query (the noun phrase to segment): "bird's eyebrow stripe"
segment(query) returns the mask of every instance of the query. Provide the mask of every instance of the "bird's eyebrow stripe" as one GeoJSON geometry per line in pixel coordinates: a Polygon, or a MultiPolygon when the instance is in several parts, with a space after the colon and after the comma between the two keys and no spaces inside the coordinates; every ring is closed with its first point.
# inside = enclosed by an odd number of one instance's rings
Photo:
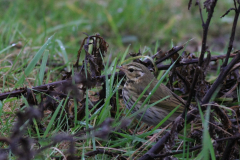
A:
{"type": "Polygon", "coordinates": [[[143,70],[138,68],[140,67],[134,66],[129,66],[128,68],[130,69],[131,68],[137,71],[141,71],[143,70]]]}

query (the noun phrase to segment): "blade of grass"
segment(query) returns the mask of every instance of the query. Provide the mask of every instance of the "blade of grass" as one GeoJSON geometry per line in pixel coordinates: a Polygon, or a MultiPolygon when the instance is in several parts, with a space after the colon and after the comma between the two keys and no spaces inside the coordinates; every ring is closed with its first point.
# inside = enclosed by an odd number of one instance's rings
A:
{"type": "Polygon", "coordinates": [[[15,46],[17,44],[13,44],[1,50],[0,53],[1,54],[11,48],[15,46]]]}
{"type": "MultiPolygon", "coordinates": [[[[16,65],[18,61],[19,63],[19,58],[21,57],[23,52],[26,45],[26,43],[23,48],[21,50],[17,56],[14,60],[13,64],[11,68],[8,72],[7,74],[6,72],[6,75],[10,73],[11,73],[11,72],[16,65]]],[[[28,42],[29,41],[25,42],[28,43],[28,42]]]]}
{"type": "Polygon", "coordinates": [[[61,24],[47,29],[46,32],[43,33],[39,35],[37,39],[36,40],[36,41],[40,41],[44,36],[45,34],[49,34],[54,32],[58,32],[57,31],[67,27],[73,26],[77,25],[78,26],[81,24],[87,24],[88,21],[81,19],[79,20],[67,22],[66,24],[61,24]]]}
{"type": "Polygon", "coordinates": [[[125,59],[127,54],[128,54],[130,46],[132,45],[130,43],[127,48],[123,54],[122,53],[120,63],[121,65],[123,61],[124,62],[125,59]]]}
{"type": "Polygon", "coordinates": [[[4,92],[6,79],[6,75],[3,75],[3,79],[2,92],[4,92]]]}
{"type": "Polygon", "coordinates": [[[14,31],[10,38],[10,42],[13,42],[15,38],[16,34],[17,30],[18,32],[19,23],[16,23],[14,31]]]}
{"type": "Polygon", "coordinates": [[[62,106],[63,100],[59,103],[59,104],[52,117],[47,127],[45,132],[44,133],[43,138],[47,138],[46,137],[52,127],[57,116],[59,111],[62,106]]]}
{"type": "Polygon", "coordinates": [[[32,60],[28,65],[27,67],[24,71],[24,73],[18,82],[16,83],[15,88],[16,88],[21,84],[23,83],[24,79],[24,77],[29,75],[36,65],[38,61],[39,61],[41,57],[48,45],[51,41],[54,35],[50,37],[49,37],[47,41],[45,43],[38,51],[32,60]]]}
{"type": "MultiPolygon", "coordinates": [[[[89,115],[90,117],[89,113],[89,109],[88,96],[88,88],[86,91],[86,95],[85,108],[85,113],[86,121],[85,119],[86,125],[86,130],[90,129],[89,128],[89,115]]],[[[87,137],[89,137],[89,132],[87,132],[87,137]]],[[[87,143],[89,143],[88,139],[87,138],[87,143]]]]}
{"type": "Polygon", "coordinates": [[[154,54],[156,54],[158,50],[159,45],[159,41],[157,39],[154,50],[154,54]]]}
{"type": "Polygon", "coordinates": [[[211,108],[209,105],[207,109],[205,119],[199,103],[198,104],[198,105],[200,116],[202,120],[204,129],[203,134],[203,143],[202,141],[203,145],[202,150],[203,158],[207,160],[209,159],[209,153],[208,151],[210,151],[211,157],[213,160],[217,159],[215,157],[215,155],[212,142],[211,143],[211,139],[208,131],[208,125],[210,113],[210,108],[211,108]]]}
{"type": "Polygon", "coordinates": [[[33,121],[37,134],[38,138],[40,138],[40,134],[39,130],[36,119],[34,117],[33,121]]]}
{"type": "Polygon", "coordinates": [[[0,103],[0,118],[2,116],[3,104],[1,100],[0,103]]]}
{"type": "MultiPolygon", "coordinates": [[[[187,130],[187,126],[186,117],[187,114],[185,114],[185,118],[183,119],[185,119],[184,126],[184,131],[183,144],[183,149],[184,151],[182,156],[183,160],[185,158],[185,154],[186,142],[187,132],[186,134],[187,130]]],[[[189,153],[188,150],[187,152],[189,153]]],[[[186,112],[185,111],[185,113],[186,113],[186,112]]],[[[188,146],[189,148],[189,145],[188,146]]]]}
{"type": "Polygon", "coordinates": [[[63,44],[62,41],[61,42],[58,38],[57,40],[55,40],[58,44],[62,52],[63,59],[65,64],[67,65],[67,71],[69,72],[70,71],[70,67],[68,58],[67,53],[63,44]]]}
{"type": "MultiPolygon", "coordinates": [[[[57,126],[60,126],[60,121],[63,120],[65,118],[62,119],[62,116],[64,109],[65,111],[65,107],[62,107],[62,109],[58,119],[58,123],[57,126]]],[[[71,93],[68,93],[67,97],[63,105],[64,106],[66,106],[68,101],[69,95],[71,93]]]]}
{"type": "Polygon", "coordinates": [[[46,50],[43,56],[42,62],[40,67],[39,80],[39,85],[42,85],[43,81],[44,75],[45,70],[47,61],[48,59],[49,52],[50,51],[46,50]]]}
{"type": "MultiPolygon", "coordinates": [[[[107,70],[108,70],[107,66],[109,66],[109,62],[110,60],[109,58],[106,65],[105,66],[104,71],[106,82],[105,80],[106,90],[106,97],[105,102],[103,108],[100,113],[99,118],[100,118],[98,124],[100,124],[108,117],[110,113],[110,109],[111,109],[109,105],[110,103],[111,98],[115,93],[118,89],[123,79],[121,79],[119,83],[116,86],[114,90],[113,89],[114,75],[113,73],[111,77],[110,78],[109,80],[108,78],[108,74],[107,70]]],[[[115,60],[110,67],[113,67],[112,72],[115,73],[116,69],[117,61],[115,60]]]]}

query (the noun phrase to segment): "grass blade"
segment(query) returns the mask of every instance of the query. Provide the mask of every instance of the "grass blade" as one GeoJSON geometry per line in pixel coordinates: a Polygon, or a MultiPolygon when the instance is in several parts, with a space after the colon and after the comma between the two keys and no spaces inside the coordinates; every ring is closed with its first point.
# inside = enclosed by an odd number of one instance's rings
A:
{"type": "Polygon", "coordinates": [[[16,83],[15,88],[19,86],[19,85],[23,83],[24,79],[24,77],[29,75],[36,65],[38,61],[39,61],[41,57],[48,45],[51,41],[54,35],[49,38],[48,39],[42,47],[41,47],[32,60],[28,65],[24,72],[24,73],[18,82],[16,83]]]}
{"type": "Polygon", "coordinates": [[[63,59],[65,64],[67,64],[67,71],[69,72],[70,71],[70,67],[68,58],[67,53],[63,44],[62,41],[61,42],[58,38],[56,41],[58,44],[62,52],[63,59]]]}
{"type": "Polygon", "coordinates": [[[45,132],[44,133],[43,138],[47,138],[46,137],[52,127],[57,116],[59,111],[62,106],[63,100],[59,103],[59,104],[52,117],[47,127],[45,132]]]}
{"type": "Polygon", "coordinates": [[[49,52],[50,51],[46,50],[43,56],[42,62],[40,67],[39,80],[39,85],[42,85],[43,80],[44,76],[45,68],[46,68],[46,64],[48,59],[49,52]]]}

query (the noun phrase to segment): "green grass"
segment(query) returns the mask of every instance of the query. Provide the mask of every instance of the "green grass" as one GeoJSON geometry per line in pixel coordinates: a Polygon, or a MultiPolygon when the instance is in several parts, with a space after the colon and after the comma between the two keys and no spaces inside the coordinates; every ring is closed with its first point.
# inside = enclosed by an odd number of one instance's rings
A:
{"type": "MultiPolygon", "coordinates": [[[[2,92],[21,87],[30,87],[56,81],[61,79],[61,74],[62,70],[70,71],[72,66],[75,62],[77,53],[81,42],[85,36],[84,33],[91,35],[98,33],[110,44],[109,51],[104,59],[106,64],[102,75],[107,75],[116,71],[116,65],[121,65],[129,52],[136,52],[140,49],[147,56],[156,53],[158,46],[165,51],[169,49],[174,45],[183,44],[193,38],[188,44],[186,50],[197,51],[196,47],[200,46],[202,29],[198,8],[194,7],[189,11],[187,9],[187,3],[182,1],[171,1],[155,0],[143,1],[139,0],[105,1],[88,0],[78,1],[55,1],[51,0],[33,1],[26,1],[22,0],[14,1],[2,0],[0,3],[0,89],[2,92]],[[46,61],[63,64],[61,67],[46,67],[46,61]],[[16,45],[22,46],[18,49],[16,45]]],[[[113,75],[106,83],[106,90],[107,96],[105,100],[105,104],[99,109],[95,110],[96,105],[90,110],[86,107],[85,114],[87,115],[80,121],[77,120],[77,114],[74,115],[74,127],[70,127],[68,123],[67,112],[65,108],[66,101],[62,100],[54,113],[45,113],[44,118],[40,122],[34,121],[34,128],[29,128],[25,135],[33,138],[38,138],[40,147],[49,144],[50,138],[58,133],[65,132],[73,134],[82,129],[96,126],[100,124],[110,116],[110,99],[116,92],[117,106],[117,113],[112,126],[119,127],[121,120],[121,115],[126,114],[128,119],[132,116],[124,109],[120,103],[120,98],[117,91],[122,78],[115,85],[113,75]],[[37,123],[41,123],[47,129],[44,131],[40,129],[37,123]],[[59,112],[60,118],[56,119],[59,112]],[[62,130],[64,125],[67,130],[62,130]]],[[[82,155],[87,152],[100,147],[113,148],[116,150],[120,148],[124,155],[131,156],[137,149],[142,144],[148,141],[148,136],[159,131],[156,126],[155,128],[141,135],[135,134],[131,134],[129,130],[119,131],[115,130],[109,137],[109,140],[103,140],[92,136],[89,132],[86,139],[76,144],[78,155],[82,155]]],[[[219,3],[214,13],[209,32],[209,44],[217,50],[214,55],[226,53],[226,47],[225,50],[214,43],[217,38],[228,37],[232,22],[233,14],[231,13],[223,19],[218,18],[228,9],[232,7],[232,0],[219,3]]],[[[0,103],[0,136],[7,137],[11,134],[11,129],[14,124],[16,116],[16,111],[20,109],[20,105],[25,99],[8,98],[0,103]]],[[[186,153],[175,156],[183,159],[190,156],[200,157],[203,156],[210,150],[211,159],[214,155],[208,134],[205,130],[203,144],[211,146],[203,150],[200,154],[186,153]]],[[[187,138],[186,127],[180,140],[176,142],[176,146],[181,145],[182,140],[184,149],[189,148],[188,143],[193,139],[187,138]]],[[[61,155],[51,147],[36,158],[46,157],[52,155],[61,155]]],[[[141,123],[137,128],[133,122],[128,129],[139,131],[143,131],[141,123]]],[[[65,152],[69,145],[62,146],[58,143],[55,147],[65,152]]],[[[109,158],[105,155],[97,155],[95,159],[104,159],[109,158]]],[[[90,103],[88,95],[86,98],[86,106],[90,103]]],[[[166,75],[161,74],[159,84],[166,75]]],[[[156,143],[149,142],[149,148],[156,143]]],[[[4,144],[0,143],[0,147],[8,147],[4,144]]],[[[74,104],[74,110],[77,111],[77,104],[74,104]]],[[[83,60],[84,53],[80,56],[83,60]]],[[[206,18],[205,11],[203,17],[206,18]]],[[[140,152],[136,154],[144,154],[140,152]]],[[[203,122],[206,128],[206,123],[203,122]]]]}

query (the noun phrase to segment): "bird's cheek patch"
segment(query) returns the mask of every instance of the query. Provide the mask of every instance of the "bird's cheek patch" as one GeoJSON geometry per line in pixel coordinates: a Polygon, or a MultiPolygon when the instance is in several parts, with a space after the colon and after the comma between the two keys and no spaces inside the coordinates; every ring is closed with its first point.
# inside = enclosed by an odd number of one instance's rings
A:
{"type": "Polygon", "coordinates": [[[134,81],[138,83],[141,78],[142,76],[143,78],[144,73],[142,72],[138,72],[133,79],[134,79],[134,81]]]}
{"type": "Polygon", "coordinates": [[[140,78],[141,77],[145,74],[142,72],[137,73],[140,74],[140,78]]]}

